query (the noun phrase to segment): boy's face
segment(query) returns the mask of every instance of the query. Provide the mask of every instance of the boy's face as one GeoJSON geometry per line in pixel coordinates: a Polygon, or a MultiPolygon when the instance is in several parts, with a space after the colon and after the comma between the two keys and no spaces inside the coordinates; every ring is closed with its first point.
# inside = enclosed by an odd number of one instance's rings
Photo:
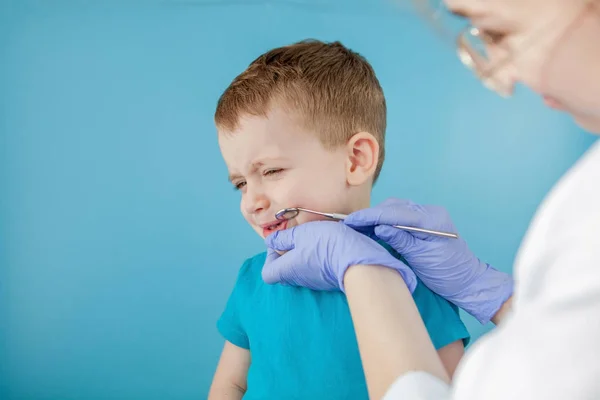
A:
{"type": "Polygon", "coordinates": [[[319,211],[348,213],[357,209],[357,201],[351,193],[353,189],[347,182],[348,152],[345,145],[333,150],[326,150],[319,140],[316,133],[306,130],[292,115],[275,106],[266,117],[244,116],[234,132],[219,131],[219,145],[229,172],[230,181],[241,193],[241,211],[245,218],[255,231],[264,238],[274,231],[288,228],[309,221],[323,218],[310,214],[301,212],[297,217],[285,222],[278,221],[274,215],[281,209],[291,207],[303,207],[319,211]]]}

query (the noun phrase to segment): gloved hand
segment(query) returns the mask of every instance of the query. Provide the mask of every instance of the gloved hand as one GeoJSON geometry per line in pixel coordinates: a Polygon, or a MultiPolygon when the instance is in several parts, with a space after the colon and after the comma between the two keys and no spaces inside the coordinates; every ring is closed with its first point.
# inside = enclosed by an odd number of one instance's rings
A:
{"type": "Polygon", "coordinates": [[[268,255],[262,271],[263,280],[268,284],[279,283],[295,286],[301,286],[316,290],[345,290],[343,281],[346,270],[353,265],[379,265],[395,269],[401,274],[407,286],[412,294],[417,284],[416,276],[404,263],[393,256],[377,242],[345,225],[341,222],[327,221],[312,221],[285,230],[274,232],[265,239],[268,249],[268,255]],[[286,252],[280,256],[276,251],[286,252]]]}
{"type": "Polygon", "coordinates": [[[422,233],[410,232],[393,227],[392,225],[404,225],[449,232],[455,232],[455,227],[446,210],[440,207],[419,205],[407,200],[389,199],[378,206],[354,212],[345,219],[345,224],[356,229],[363,229],[373,227],[376,236],[387,243],[403,256],[418,277],[432,290],[472,315],[482,323],[487,323],[513,293],[513,281],[511,276],[497,270],[480,260],[471,252],[463,239],[450,239],[422,233]]]}

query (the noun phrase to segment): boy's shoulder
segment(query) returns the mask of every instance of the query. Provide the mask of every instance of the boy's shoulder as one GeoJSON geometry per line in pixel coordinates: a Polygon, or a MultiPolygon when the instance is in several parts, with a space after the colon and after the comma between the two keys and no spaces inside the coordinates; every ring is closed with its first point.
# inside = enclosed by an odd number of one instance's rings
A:
{"type": "Polygon", "coordinates": [[[263,251],[245,259],[240,269],[240,273],[247,270],[253,270],[257,269],[260,271],[264,265],[266,258],[267,252],[263,251]]]}
{"type": "Polygon", "coordinates": [[[254,281],[261,276],[261,272],[265,262],[267,253],[263,251],[245,259],[240,268],[238,274],[238,282],[243,282],[254,281]]]}

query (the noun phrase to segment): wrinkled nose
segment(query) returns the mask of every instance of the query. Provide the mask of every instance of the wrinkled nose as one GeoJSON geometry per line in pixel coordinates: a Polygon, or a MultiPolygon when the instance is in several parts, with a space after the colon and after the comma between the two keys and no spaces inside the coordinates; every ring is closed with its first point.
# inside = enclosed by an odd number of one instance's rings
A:
{"type": "Polygon", "coordinates": [[[245,201],[243,206],[245,211],[247,215],[256,214],[269,209],[270,203],[267,197],[264,193],[257,191],[248,190],[245,197],[245,201]]]}

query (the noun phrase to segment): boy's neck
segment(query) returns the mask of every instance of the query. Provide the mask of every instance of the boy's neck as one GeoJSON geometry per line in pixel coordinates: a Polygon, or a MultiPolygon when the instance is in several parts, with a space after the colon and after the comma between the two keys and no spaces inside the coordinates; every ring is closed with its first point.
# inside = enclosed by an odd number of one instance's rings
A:
{"type": "Polygon", "coordinates": [[[349,203],[347,212],[349,213],[357,211],[362,209],[369,208],[371,204],[371,194],[370,190],[368,191],[362,191],[362,193],[357,192],[353,194],[353,200],[349,203]]]}

